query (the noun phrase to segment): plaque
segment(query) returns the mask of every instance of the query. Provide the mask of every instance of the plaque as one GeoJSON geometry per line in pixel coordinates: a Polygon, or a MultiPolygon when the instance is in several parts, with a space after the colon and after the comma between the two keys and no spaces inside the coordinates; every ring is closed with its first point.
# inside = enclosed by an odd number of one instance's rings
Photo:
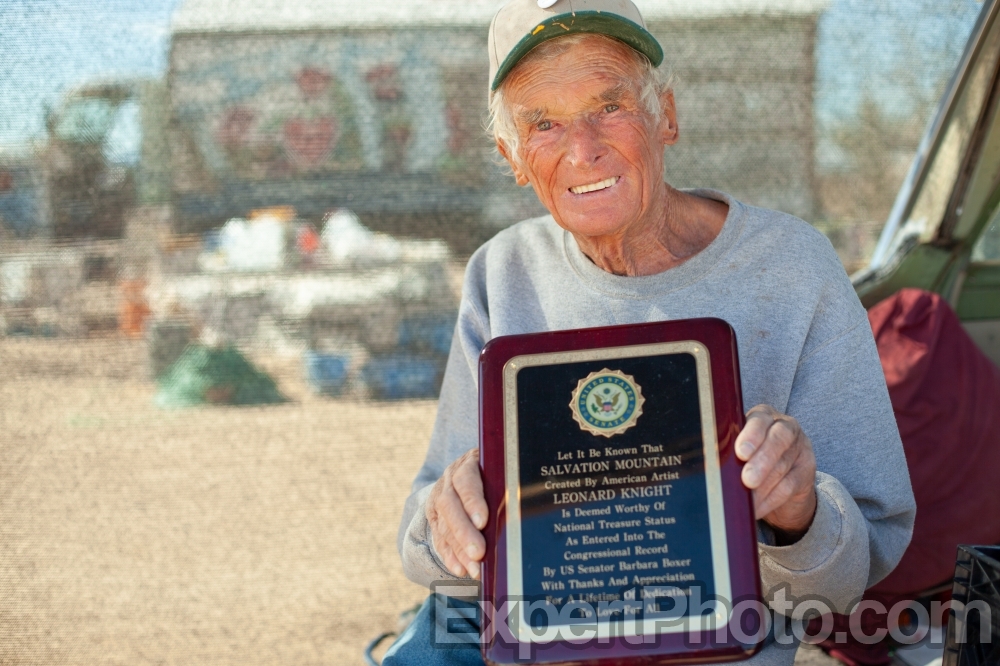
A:
{"type": "Polygon", "coordinates": [[[750,492],[742,484],[733,442],[744,424],[735,332],[719,319],[696,319],[500,337],[488,342],[480,358],[480,465],[490,514],[484,533],[488,547],[482,569],[482,650],[487,663],[660,663],[733,661],[754,655],[767,632],[768,615],[761,604],[755,523],[750,492]],[[757,614],[736,613],[749,605],[759,608],[757,614]]]}

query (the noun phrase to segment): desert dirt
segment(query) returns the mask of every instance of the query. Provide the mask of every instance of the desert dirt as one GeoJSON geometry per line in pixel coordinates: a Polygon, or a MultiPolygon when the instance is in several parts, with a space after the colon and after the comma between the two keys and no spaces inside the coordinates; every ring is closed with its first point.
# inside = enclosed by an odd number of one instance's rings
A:
{"type": "MultiPolygon", "coordinates": [[[[0,338],[0,664],[361,664],[364,645],[379,633],[396,630],[399,613],[422,600],[427,592],[402,577],[394,540],[401,507],[426,448],[437,406],[434,401],[381,403],[314,396],[305,385],[297,359],[252,357],[275,377],[290,403],[264,407],[208,407],[166,412],[152,405],[156,387],[147,377],[143,343],[115,338],[96,340],[0,338]]],[[[797,664],[833,664],[815,650],[800,650],[797,664]]]]}

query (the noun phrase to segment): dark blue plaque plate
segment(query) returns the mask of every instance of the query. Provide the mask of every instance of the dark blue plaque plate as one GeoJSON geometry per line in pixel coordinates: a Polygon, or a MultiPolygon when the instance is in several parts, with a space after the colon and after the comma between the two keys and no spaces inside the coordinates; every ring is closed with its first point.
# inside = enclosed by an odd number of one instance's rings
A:
{"type": "Polygon", "coordinates": [[[751,494],[740,482],[741,465],[732,448],[744,420],[733,328],[719,319],[701,319],[494,338],[485,348],[480,361],[481,465],[490,517],[486,530],[487,552],[483,568],[483,652],[488,662],[647,663],[734,661],[756,653],[763,632],[731,611],[741,602],[761,599],[751,494]]]}

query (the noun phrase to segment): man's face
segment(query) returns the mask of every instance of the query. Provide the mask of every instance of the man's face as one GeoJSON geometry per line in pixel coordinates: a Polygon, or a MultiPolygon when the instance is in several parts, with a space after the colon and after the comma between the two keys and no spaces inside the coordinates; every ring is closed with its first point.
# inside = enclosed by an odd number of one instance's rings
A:
{"type": "Polygon", "coordinates": [[[529,184],[560,226],[578,235],[596,237],[622,234],[646,223],[662,187],[663,148],[677,140],[677,128],[672,97],[668,92],[660,99],[665,112],[659,123],[640,105],[637,67],[628,56],[628,47],[610,40],[589,36],[554,58],[525,62],[512,72],[503,90],[513,112],[521,144],[519,162],[499,147],[511,163],[519,185],[529,184]]]}

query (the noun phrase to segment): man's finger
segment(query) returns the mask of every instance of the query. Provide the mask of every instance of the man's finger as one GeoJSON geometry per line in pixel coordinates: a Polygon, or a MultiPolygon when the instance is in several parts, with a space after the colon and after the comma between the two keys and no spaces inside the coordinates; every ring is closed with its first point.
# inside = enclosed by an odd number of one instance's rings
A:
{"type": "Polygon", "coordinates": [[[453,489],[446,488],[443,492],[437,508],[445,522],[450,541],[457,552],[461,552],[472,561],[477,561],[482,558],[485,550],[485,541],[482,535],[471,522],[460,499],[453,489]]]}
{"type": "Polygon", "coordinates": [[[755,408],[748,414],[746,424],[736,439],[735,448],[737,456],[743,461],[747,461],[764,442],[768,430],[774,421],[773,416],[767,412],[760,409],[755,408]]]}
{"type": "Polygon", "coordinates": [[[452,555],[459,563],[461,573],[457,575],[463,576],[467,574],[472,578],[478,578],[479,574],[479,564],[477,560],[469,556],[464,548],[463,544],[455,541],[452,535],[448,535],[447,548],[452,555]]]}
{"type": "Polygon", "coordinates": [[[762,519],[787,501],[788,496],[782,496],[782,492],[789,483],[793,483],[786,475],[775,476],[773,482],[769,483],[769,487],[765,490],[759,489],[755,491],[755,511],[757,519],[762,519]]]}
{"type": "MultiPolygon", "coordinates": [[[[445,547],[452,558],[458,563],[458,567],[456,575],[463,576],[467,575],[474,579],[478,579],[480,574],[480,565],[479,561],[482,557],[484,553],[484,547],[481,545],[475,545],[471,548],[466,542],[458,540],[450,530],[444,540],[447,545],[445,547]]],[[[452,566],[449,570],[455,570],[452,566]]]]}
{"type": "Polygon", "coordinates": [[[435,534],[432,529],[432,546],[434,550],[438,555],[449,572],[458,577],[464,577],[466,570],[455,556],[452,548],[444,534],[440,533],[435,534]]]}
{"type": "Polygon", "coordinates": [[[447,529],[437,530],[432,530],[432,545],[447,569],[455,576],[462,577],[468,575],[474,578],[478,578],[479,570],[479,564],[464,554],[458,544],[455,543],[447,529]]]}
{"type": "Polygon", "coordinates": [[[478,464],[478,451],[474,451],[474,455],[470,455],[454,472],[452,480],[453,486],[474,526],[479,530],[486,526],[488,508],[484,498],[483,486],[478,464]]]}
{"type": "Polygon", "coordinates": [[[784,477],[767,496],[761,499],[757,508],[757,518],[761,519],[767,516],[780,506],[783,505],[790,495],[790,485],[792,482],[784,477]]]}
{"type": "Polygon", "coordinates": [[[800,492],[798,475],[789,475],[782,478],[766,498],[763,499],[759,507],[759,517],[762,518],[767,516],[780,507],[784,506],[792,497],[800,492]]]}
{"type": "Polygon", "coordinates": [[[784,421],[773,421],[768,431],[763,443],[752,456],[743,469],[741,477],[747,488],[758,489],[762,483],[771,473],[775,466],[784,454],[795,442],[797,436],[796,429],[791,427],[784,421]]]}
{"type": "Polygon", "coordinates": [[[756,490],[759,496],[764,500],[778,484],[794,467],[798,459],[801,452],[801,448],[793,445],[788,447],[782,455],[772,467],[770,472],[764,480],[760,482],[756,490]]]}

